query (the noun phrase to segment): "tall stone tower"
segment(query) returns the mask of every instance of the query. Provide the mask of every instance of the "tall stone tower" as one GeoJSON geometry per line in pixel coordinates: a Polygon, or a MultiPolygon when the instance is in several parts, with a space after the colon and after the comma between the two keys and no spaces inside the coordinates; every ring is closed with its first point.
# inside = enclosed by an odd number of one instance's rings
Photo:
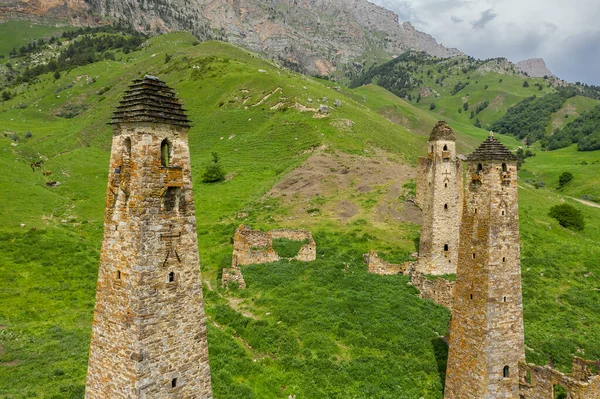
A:
{"type": "Polygon", "coordinates": [[[429,138],[428,145],[428,156],[419,158],[417,173],[417,202],[423,212],[423,222],[421,230],[419,254],[416,270],[421,273],[437,275],[455,273],[458,259],[459,231],[463,187],[462,178],[462,162],[457,158],[455,136],[451,129],[446,123],[441,121],[434,128],[429,138]]]}
{"type": "Polygon", "coordinates": [[[465,194],[460,233],[460,245],[450,333],[449,352],[444,399],[519,399],[519,362],[525,360],[524,348],[518,212],[517,175],[516,157],[491,135],[467,159],[467,177],[469,181],[465,194]]]}
{"type": "Polygon", "coordinates": [[[212,396],[197,240],[188,141],[189,121],[171,89],[155,77],[147,76],[133,82],[114,114],[111,123],[114,128],[105,214],[104,233],[99,272],[85,397],[91,399],[150,398],[208,399],[212,396]]]}

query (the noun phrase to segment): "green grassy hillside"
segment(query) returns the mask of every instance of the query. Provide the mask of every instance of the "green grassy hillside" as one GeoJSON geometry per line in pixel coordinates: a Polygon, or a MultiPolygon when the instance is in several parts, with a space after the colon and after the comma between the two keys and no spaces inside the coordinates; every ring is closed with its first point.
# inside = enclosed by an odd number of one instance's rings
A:
{"type": "Polygon", "coordinates": [[[551,122],[548,125],[546,129],[547,135],[551,135],[578,117],[583,113],[590,110],[600,103],[599,101],[591,98],[580,96],[576,96],[566,100],[562,108],[557,112],[553,114],[551,122]]]}
{"type": "MultiPolygon", "coordinates": [[[[145,73],[156,75],[175,88],[193,123],[190,139],[201,260],[208,320],[209,350],[215,398],[286,398],[290,395],[309,398],[442,398],[447,349],[439,337],[446,334],[450,312],[419,297],[403,276],[376,276],[368,274],[361,255],[372,248],[391,261],[404,262],[414,250],[419,235],[418,214],[403,202],[410,193],[417,157],[425,153],[427,134],[441,114],[408,103],[373,85],[350,90],[331,82],[296,75],[238,47],[216,42],[199,43],[188,34],[175,33],[150,39],[141,50],[70,70],[57,79],[46,73],[37,82],[10,88],[18,95],[0,106],[1,195],[0,277],[0,398],[82,398],[101,236],[111,131],[106,123],[129,82],[145,73]],[[243,268],[249,289],[229,291],[220,288],[220,270],[231,263],[231,235],[241,222],[266,230],[280,227],[309,228],[317,241],[318,261],[306,264],[286,261],[243,268]],[[224,183],[202,184],[200,176],[213,151],[217,151],[228,175],[224,183]],[[331,108],[327,117],[315,112],[324,102],[331,108]],[[44,159],[42,170],[31,171],[30,163],[44,159]],[[81,112],[72,118],[57,116],[73,109],[81,112]],[[61,183],[56,188],[45,185],[50,181],[61,183]]],[[[600,297],[595,276],[600,275],[600,210],[573,203],[584,211],[587,225],[583,232],[572,233],[547,216],[547,209],[571,196],[579,196],[598,189],[599,164],[588,162],[583,173],[566,148],[562,158],[539,152],[525,162],[525,177],[539,176],[549,183],[538,190],[521,178],[520,207],[526,340],[530,360],[568,370],[572,353],[600,358],[599,308],[600,297]],[[590,182],[586,190],[568,186],[558,193],[551,184],[560,169],[573,170],[577,180],[590,182]]],[[[456,130],[461,151],[470,151],[488,134],[448,111],[449,122],[456,130]]],[[[500,139],[513,148],[519,143],[509,136],[500,139]]]]}

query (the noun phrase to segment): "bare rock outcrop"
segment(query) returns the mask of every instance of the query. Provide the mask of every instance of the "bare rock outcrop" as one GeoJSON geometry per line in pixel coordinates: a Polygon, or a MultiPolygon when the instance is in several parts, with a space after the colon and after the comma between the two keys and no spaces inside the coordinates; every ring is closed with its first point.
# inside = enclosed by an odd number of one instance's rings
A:
{"type": "Polygon", "coordinates": [[[554,75],[548,68],[543,58],[533,58],[531,59],[525,60],[517,63],[516,65],[519,70],[524,73],[531,77],[535,77],[554,76],[554,75]]]}

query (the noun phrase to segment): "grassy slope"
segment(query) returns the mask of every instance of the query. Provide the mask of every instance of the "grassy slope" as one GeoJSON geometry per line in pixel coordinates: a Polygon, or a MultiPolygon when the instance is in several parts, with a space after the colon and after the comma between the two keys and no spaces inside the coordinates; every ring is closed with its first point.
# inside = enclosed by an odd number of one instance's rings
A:
{"type": "Polygon", "coordinates": [[[591,109],[600,103],[599,101],[586,97],[580,96],[576,96],[566,100],[564,105],[560,110],[553,114],[551,121],[547,127],[546,131],[549,136],[570,122],[574,120],[584,112],[591,109]]]}
{"type": "MultiPolygon", "coordinates": [[[[34,133],[32,138],[13,147],[7,138],[0,138],[0,156],[2,194],[0,257],[0,343],[4,348],[0,362],[17,362],[0,370],[0,396],[14,397],[80,398],[84,381],[102,218],[111,130],[104,124],[129,81],[143,72],[154,73],[176,88],[195,124],[190,133],[203,278],[214,288],[205,292],[213,379],[216,398],[333,397],[368,397],[441,398],[445,352],[436,335],[445,333],[450,312],[418,298],[403,276],[380,277],[367,274],[360,255],[372,248],[390,251],[391,256],[402,257],[414,251],[415,225],[374,226],[370,220],[356,219],[343,225],[331,220],[313,219],[310,224],[318,244],[319,261],[309,264],[283,262],[245,268],[248,291],[228,293],[214,289],[219,285],[218,272],[231,261],[230,237],[238,222],[236,212],[243,211],[251,215],[244,221],[265,229],[279,227],[271,221],[283,211],[261,197],[273,184],[306,159],[311,149],[322,145],[359,155],[374,145],[401,156],[412,165],[423,151],[427,131],[438,116],[413,107],[376,87],[337,91],[331,83],[298,76],[277,68],[246,52],[221,43],[204,43],[193,47],[194,39],[184,33],[153,38],[144,50],[72,71],[55,83],[49,76],[0,108],[5,130],[34,133]],[[335,109],[329,119],[312,119],[313,114],[269,109],[279,102],[299,102],[309,107],[307,99],[340,98],[344,106],[335,109]],[[212,150],[218,152],[232,179],[217,185],[200,184],[199,175],[212,150]],[[46,188],[40,172],[32,173],[28,163],[40,154],[49,158],[44,166],[62,185],[55,189],[46,188]],[[90,109],[68,121],[51,115],[64,103],[85,100],[90,109]],[[416,135],[378,115],[387,106],[406,119],[416,135]],[[73,88],[55,94],[56,84],[63,86],[85,74],[98,78],[90,86],[82,78],[73,88]],[[350,130],[340,130],[331,124],[334,119],[349,119],[356,122],[350,130]],[[278,87],[282,89],[258,107],[250,107],[278,87]],[[170,63],[165,65],[163,53],[178,49],[170,63]],[[104,86],[112,86],[103,99],[95,93],[104,86]],[[194,80],[194,64],[202,71],[202,77],[194,80]],[[16,110],[14,103],[27,102],[30,107],[16,110]],[[211,54],[220,57],[208,63],[211,54]],[[252,96],[244,106],[243,97],[252,96]]],[[[589,227],[582,233],[572,233],[561,228],[546,215],[548,208],[562,198],[553,192],[525,187],[521,192],[526,341],[537,352],[527,354],[541,364],[551,356],[560,367],[569,367],[568,355],[584,348],[588,357],[600,357],[597,304],[599,295],[587,273],[598,275],[598,210],[585,208],[589,227]],[[556,333],[558,320],[570,330],[556,333]]],[[[460,121],[449,121],[459,132],[459,143],[467,151],[487,134],[460,121]]],[[[537,174],[554,163],[541,155],[527,161],[526,167],[537,174]]],[[[286,227],[304,227],[301,221],[291,221],[286,227]]],[[[561,160],[563,167],[572,167],[568,156],[561,160]]]]}
{"type": "Polygon", "coordinates": [[[49,38],[65,31],[75,29],[70,27],[53,27],[44,25],[40,25],[32,22],[14,21],[0,23],[0,35],[3,39],[0,43],[0,55],[7,57],[12,49],[14,48],[18,51],[20,47],[25,46],[30,42],[41,38],[49,38]]]}

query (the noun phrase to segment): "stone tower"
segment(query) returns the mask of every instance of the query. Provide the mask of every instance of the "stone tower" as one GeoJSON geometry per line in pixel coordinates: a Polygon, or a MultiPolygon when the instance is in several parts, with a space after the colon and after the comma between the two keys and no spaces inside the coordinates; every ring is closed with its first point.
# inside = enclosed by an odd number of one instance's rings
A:
{"type": "Polygon", "coordinates": [[[416,270],[421,273],[437,275],[455,273],[458,259],[459,231],[463,187],[462,178],[462,162],[457,158],[455,137],[450,127],[444,122],[439,122],[434,128],[429,138],[428,145],[428,156],[419,158],[417,174],[417,202],[423,212],[423,222],[421,230],[419,254],[416,270]]]}
{"type": "Polygon", "coordinates": [[[524,347],[522,305],[516,157],[491,135],[467,159],[467,176],[469,180],[465,194],[460,232],[460,247],[450,331],[449,352],[444,399],[519,399],[519,362],[525,360],[524,347]]]}
{"type": "Polygon", "coordinates": [[[90,399],[145,398],[208,399],[212,396],[197,240],[188,140],[189,121],[171,89],[155,77],[146,76],[133,82],[114,114],[111,123],[114,129],[107,194],[103,240],[99,272],[85,397],[90,399]]]}

